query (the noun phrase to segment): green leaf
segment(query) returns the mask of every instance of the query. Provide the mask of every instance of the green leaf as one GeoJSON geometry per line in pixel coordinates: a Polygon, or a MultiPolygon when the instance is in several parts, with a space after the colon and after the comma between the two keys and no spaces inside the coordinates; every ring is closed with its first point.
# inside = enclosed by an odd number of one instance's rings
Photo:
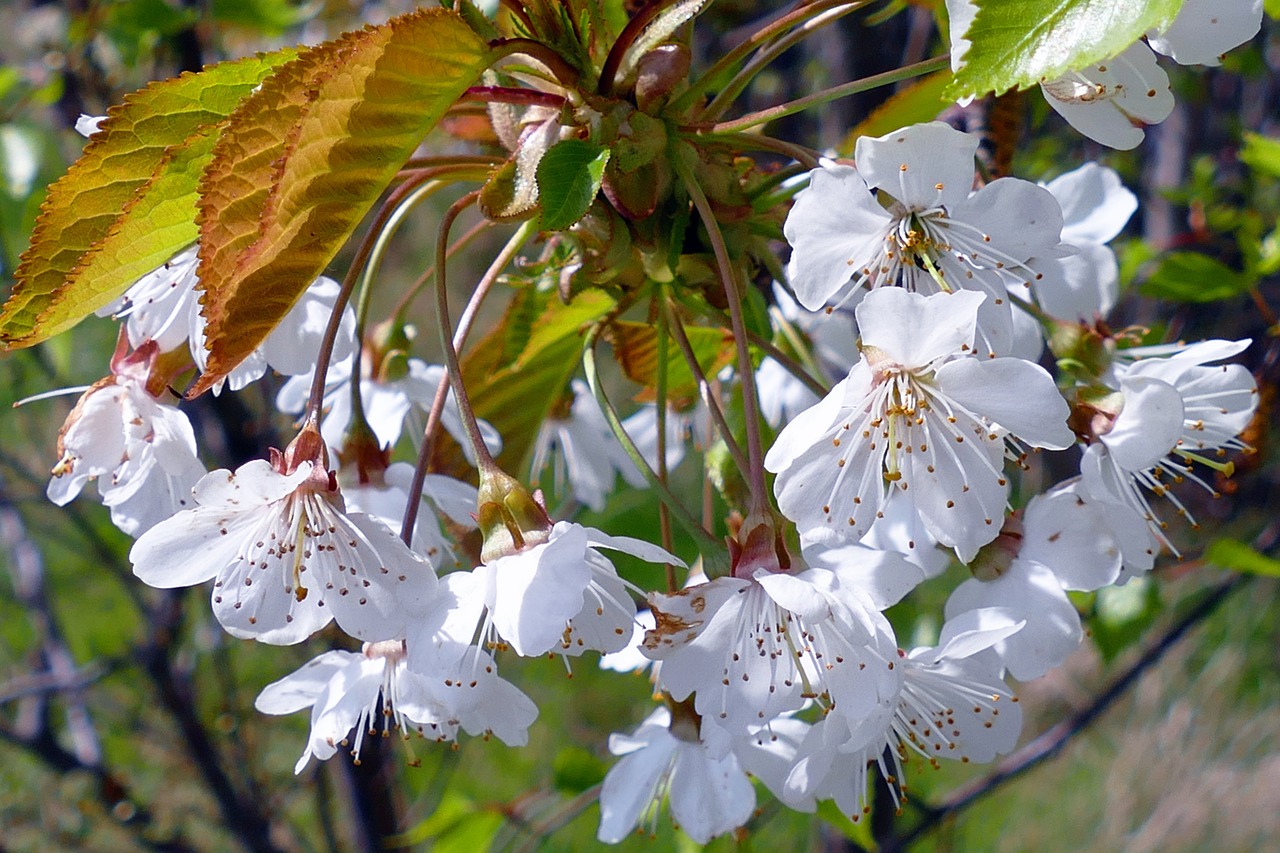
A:
{"type": "MultiPolygon", "coordinates": [[[[218,65],[153,84],[125,98],[122,104],[109,110],[108,117],[76,163],[50,188],[16,274],[17,284],[0,314],[0,342],[7,348],[31,346],[67,328],[119,296],[131,281],[83,274],[97,253],[104,250],[135,207],[160,204],[195,191],[194,177],[176,187],[170,171],[190,166],[186,159],[196,139],[223,120],[276,67],[295,56],[294,51],[288,50],[218,65]]],[[[137,254],[165,259],[190,244],[193,233],[177,235],[167,222],[153,231],[144,228],[134,249],[137,254]]]]}
{"type": "Polygon", "coordinates": [[[489,421],[503,437],[504,446],[498,462],[510,470],[519,467],[536,437],[539,427],[551,408],[559,399],[579,365],[585,327],[606,315],[614,306],[614,301],[604,292],[596,290],[582,292],[566,305],[553,294],[527,289],[518,294],[502,323],[471,349],[462,366],[463,374],[476,415],[489,421]],[[541,307],[525,344],[518,354],[510,352],[506,345],[507,325],[531,310],[521,302],[534,299],[541,307]]]}
{"type": "Polygon", "coordinates": [[[1209,545],[1204,554],[1205,562],[1215,564],[1225,569],[1251,574],[1270,577],[1280,577],[1280,561],[1263,555],[1247,544],[1228,538],[1220,538],[1209,545]]]}
{"type": "Polygon", "coordinates": [[[609,150],[584,140],[570,139],[558,143],[547,150],[539,162],[536,173],[540,204],[542,210],[540,226],[543,231],[557,231],[569,228],[584,216],[598,193],[610,155],[609,150]]]}
{"type": "Polygon", "coordinates": [[[1173,301],[1193,303],[1207,303],[1232,298],[1246,291],[1250,284],[1250,279],[1207,255],[1188,251],[1170,252],[1162,257],[1157,268],[1139,288],[1144,295],[1173,301]]]}
{"type": "Polygon", "coordinates": [[[950,100],[1028,87],[1119,54],[1152,29],[1163,29],[1173,21],[1184,0],[1000,0],[970,0],[978,11],[963,38],[971,43],[954,80],[945,93],[950,100]]]}
{"type": "Polygon", "coordinates": [[[336,254],[409,157],[463,91],[477,80],[495,53],[453,11],[430,9],[410,13],[309,50],[266,81],[231,117],[200,187],[200,277],[209,351],[206,370],[189,392],[193,397],[215,385],[259,345],[336,254]]]}
{"type": "Polygon", "coordinates": [[[1275,139],[1251,132],[1243,133],[1244,145],[1239,154],[1239,159],[1254,170],[1262,172],[1272,176],[1280,178],[1280,140],[1275,139]]]}
{"type": "Polygon", "coordinates": [[[1264,0],[1264,9],[1267,15],[1273,19],[1280,20],[1280,0],[1264,0]]]}
{"type": "Polygon", "coordinates": [[[598,756],[580,746],[570,746],[561,749],[555,756],[553,764],[553,782],[556,789],[571,795],[579,794],[602,781],[608,767],[598,756]]]}
{"type": "Polygon", "coordinates": [[[211,16],[216,21],[249,27],[264,34],[277,35],[313,16],[322,7],[319,2],[296,3],[289,0],[212,0],[210,7],[211,16]]]}

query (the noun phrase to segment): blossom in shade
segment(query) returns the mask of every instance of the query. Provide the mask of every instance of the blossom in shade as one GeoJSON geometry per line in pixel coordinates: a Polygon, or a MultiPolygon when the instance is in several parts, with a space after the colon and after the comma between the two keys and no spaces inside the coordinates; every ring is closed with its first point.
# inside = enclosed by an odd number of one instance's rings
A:
{"type": "MultiPolygon", "coordinates": [[[[444,367],[409,358],[403,374],[397,377],[365,378],[361,380],[361,396],[366,420],[382,447],[394,447],[407,427],[420,436],[437,390],[446,381],[444,367]]],[[[329,447],[341,452],[344,447],[345,433],[351,421],[351,382],[352,358],[333,361],[327,373],[321,433],[329,447]]],[[[276,405],[280,411],[296,415],[304,412],[314,372],[296,376],[285,382],[277,396],[276,405]]],[[[475,463],[462,426],[461,414],[450,390],[441,417],[441,425],[460,445],[468,461],[475,463]]],[[[501,452],[502,442],[497,430],[485,420],[479,420],[478,425],[487,448],[495,455],[501,452]]]]}
{"type": "Polygon", "coordinates": [[[76,497],[90,480],[95,480],[104,504],[111,510],[113,524],[135,537],[191,503],[191,489],[206,471],[197,456],[194,432],[185,414],[171,404],[176,401],[167,390],[155,397],[148,389],[148,379],[157,346],[153,343],[127,355],[118,351],[112,362],[112,373],[84,392],[58,434],[58,460],[47,488],[48,499],[61,507],[76,497]]]}
{"type": "Polygon", "coordinates": [[[195,505],[154,526],[135,543],[129,555],[136,575],[147,584],[163,588],[183,587],[214,579],[212,599],[215,616],[230,634],[273,644],[299,643],[334,619],[345,632],[363,640],[376,641],[401,636],[411,614],[429,605],[438,581],[430,563],[414,553],[381,522],[362,513],[348,513],[329,473],[317,462],[303,461],[288,471],[280,454],[272,462],[253,460],[233,472],[217,469],[201,479],[192,491],[195,505]]]}
{"type": "Polygon", "coordinates": [[[938,758],[985,763],[1013,748],[1021,731],[1022,715],[1016,699],[999,676],[1001,660],[990,652],[991,646],[1022,627],[999,608],[968,612],[945,623],[937,646],[897,652],[897,690],[882,698],[874,712],[855,719],[830,714],[814,724],[797,748],[797,759],[786,784],[795,798],[833,799],[842,811],[856,821],[867,811],[867,776],[862,768],[876,763],[896,800],[903,786],[903,765],[913,751],[935,766],[938,758]]]}
{"type": "MultiPolygon", "coordinates": [[[[1082,492],[1095,500],[1127,506],[1147,522],[1151,538],[1173,549],[1164,532],[1166,525],[1153,510],[1145,492],[1169,499],[1180,515],[1189,515],[1169,487],[1189,479],[1217,495],[1215,489],[1192,469],[1196,463],[1230,474],[1233,467],[1225,458],[1229,452],[1247,449],[1238,437],[1252,419],[1257,406],[1257,385],[1248,370],[1240,364],[1216,365],[1209,364],[1234,356],[1249,346],[1249,341],[1212,340],[1184,346],[1127,349],[1119,351],[1111,379],[1120,394],[1119,412],[1098,414],[1093,421],[1094,437],[1081,462],[1082,492]]],[[[1126,575],[1133,568],[1126,554],[1126,575]]]]}
{"type": "Polygon", "coordinates": [[[803,538],[828,542],[861,539],[878,518],[892,490],[909,491],[928,532],[966,561],[1000,532],[1009,484],[1002,469],[1010,438],[1034,447],[1062,449],[1075,442],[1066,422],[1069,410],[1048,373],[1037,365],[1015,358],[977,358],[971,352],[981,294],[964,291],[927,296],[887,287],[870,293],[857,308],[863,357],[823,400],[786,425],[765,457],[765,467],[778,475],[774,486],[781,512],[796,523],[803,538]]]}
{"type": "Polygon", "coordinates": [[[1001,536],[984,549],[971,567],[975,577],[958,585],[946,603],[945,615],[950,618],[972,610],[995,607],[1026,623],[1022,629],[993,644],[992,648],[1012,676],[1022,682],[1033,680],[1064,661],[1081,643],[1083,632],[1079,614],[1065,590],[1092,591],[1116,582],[1122,566],[1122,546],[1107,524],[1108,509],[1101,503],[1084,501],[1074,482],[1033,498],[1020,518],[1010,517],[1001,536]]]}
{"type": "Polygon", "coordinates": [[[1119,234],[1137,207],[1137,198],[1120,183],[1119,177],[1113,170],[1095,163],[1087,164],[1056,178],[1045,186],[1061,203],[1064,219],[1062,240],[1076,250],[1076,254],[1034,261],[1034,265],[1041,275],[1030,287],[1030,292],[1044,311],[1060,320],[1093,322],[1098,315],[1105,316],[1113,306],[1118,294],[1118,267],[1114,251],[1106,244],[1119,234]]]}
{"type": "Polygon", "coordinates": [[[596,837],[606,843],[619,843],[647,816],[651,822],[665,797],[674,823],[700,845],[745,824],[755,810],[755,790],[732,749],[729,735],[714,725],[701,720],[686,707],[678,706],[676,716],[666,707],[657,708],[631,735],[612,734],[609,739],[610,753],[622,757],[606,775],[600,793],[601,822],[596,837]]]}
{"type": "MultiPolygon", "coordinates": [[[[161,352],[168,352],[187,342],[195,366],[203,371],[206,365],[205,321],[201,311],[197,289],[198,246],[192,244],[130,286],[120,298],[97,312],[101,316],[110,315],[123,320],[131,344],[138,349],[148,340],[155,341],[161,352]]],[[[339,283],[321,276],[307,288],[259,347],[240,363],[214,390],[219,392],[225,384],[235,391],[262,377],[268,367],[287,376],[305,375],[314,368],[321,341],[340,290],[339,283]]],[[[331,357],[336,361],[348,359],[354,351],[354,314],[348,305],[344,312],[331,357]]]]}
{"type": "Polygon", "coordinates": [[[968,290],[987,295],[980,310],[979,333],[983,354],[1005,355],[1012,344],[1012,319],[1006,285],[1026,282],[1035,276],[1026,261],[1056,254],[1063,219],[1057,202],[1047,190],[1015,178],[999,178],[973,193],[974,157],[979,139],[936,122],[912,126],[878,138],[860,137],[855,150],[856,168],[827,162],[811,173],[809,186],[798,194],[783,230],[793,249],[787,277],[800,305],[814,311],[831,301],[841,301],[864,287],[900,286],[924,294],[968,290]]]}
{"type": "Polygon", "coordinates": [[[603,511],[608,496],[613,490],[617,475],[621,475],[633,487],[642,487],[646,482],[613,433],[586,383],[580,380],[571,382],[569,406],[563,417],[552,416],[543,421],[534,443],[531,471],[535,484],[546,468],[551,467],[555,493],[562,493],[566,485],[576,500],[596,512],[603,511]]]}
{"type": "MultiPolygon", "coordinates": [[[[420,507],[410,545],[416,553],[426,557],[438,570],[459,567],[452,540],[443,528],[445,522],[458,531],[473,530],[476,526],[474,517],[477,501],[477,490],[471,484],[442,475],[428,474],[424,476],[420,507]]],[[[343,493],[348,509],[366,514],[382,522],[396,534],[400,535],[414,472],[413,466],[407,463],[392,463],[381,475],[381,482],[343,484],[343,493]]]]}

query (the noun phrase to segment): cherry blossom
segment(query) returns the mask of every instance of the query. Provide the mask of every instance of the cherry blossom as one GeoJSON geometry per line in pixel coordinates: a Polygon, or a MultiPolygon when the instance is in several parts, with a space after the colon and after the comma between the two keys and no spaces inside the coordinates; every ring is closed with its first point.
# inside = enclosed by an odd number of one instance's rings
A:
{"type": "MultiPolygon", "coordinates": [[[[1181,516],[1189,514],[1168,487],[1189,479],[1216,493],[1191,467],[1196,463],[1230,473],[1231,463],[1222,461],[1230,451],[1246,449],[1238,437],[1252,418],[1257,406],[1257,385],[1245,367],[1235,364],[1212,366],[1208,363],[1238,355],[1250,342],[1213,340],[1185,346],[1120,350],[1111,378],[1120,394],[1120,409],[1114,413],[1100,412],[1093,420],[1095,439],[1086,450],[1081,465],[1083,491],[1096,500],[1125,505],[1146,520],[1152,538],[1176,552],[1164,532],[1166,525],[1152,508],[1143,490],[1169,499],[1181,516]]],[[[1126,570],[1135,568],[1126,554],[1126,570]]]]}
{"type": "Polygon", "coordinates": [[[555,494],[563,493],[566,484],[575,499],[596,512],[602,511],[619,474],[633,487],[642,487],[646,482],[613,433],[586,383],[580,380],[572,380],[568,410],[563,417],[552,416],[543,421],[534,443],[531,475],[536,485],[547,467],[551,466],[555,494]]]}
{"type": "Polygon", "coordinates": [[[490,560],[473,570],[487,611],[485,621],[518,655],[531,656],[552,652],[572,656],[590,650],[611,654],[628,646],[636,610],[627,586],[600,548],[616,550],[649,562],[684,565],[679,559],[656,546],[635,538],[614,536],[570,522],[555,522],[543,540],[490,560]]]}
{"type": "Polygon", "coordinates": [[[148,379],[157,349],[153,342],[128,355],[118,351],[112,361],[112,373],[89,388],[78,401],[58,434],[58,459],[46,491],[50,501],[61,507],[77,496],[89,480],[95,480],[104,504],[110,508],[114,525],[136,537],[191,503],[191,489],[206,472],[197,456],[194,433],[187,416],[172,404],[177,401],[167,390],[157,397],[148,390],[148,379]]]}
{"type": "Polygon", "coordinates": [[[800,304],[811,311],[854,294],[859,289],[898,285],[926,294],[966,289],[987,295],[980,314],[981,343],[990,354],[1007,354],[1013,342],[1007,283],[1029,281],[1035,274],[1025,263],[1031,258],[1053,256],[1060,242],[1061,212],[1055,198],[1042,187],[1015,178],[1001,178],[972,193],[977,138],[937,122],[915,125],[878,138],[860,137],[855,148],[855,167],[827,162],[811,173],[809,187],[799,193],[783,228],[793,250],[787,276],[800,304]]]}
{"type": "Polygon", "coordinates": [[[1143,125],[1160,124],[1172,113],[1174,102],[1167,75],[1159,66],[1151,49],[1139,41],[1116,56],[1040,85],[1049,105],[1075,128],[1086,136],[1110,147],[1122,150],[1132,149],[1142,142],[1145,135],[1143,125]]]}
{"type": "Polygon", "coordinates": [[[1062,320],[1091,322],[1110,311],[1118,295],[1118,267],[1115,254],[1106,244],[1120,233],[1137,207],[1137,198],[1121,184],[1119,177],[1113,170],[1095,163],[1087,164],[1062,175],[1045,185],[1060,203],[1064,218],[1062,240],[1076,250],[1076,254],[1058,258],[1038,259],[1033,264],[1042,276],[1032,283],[1030,291],[1042,309],[1052,316],[1062,320]]]}
{"type": "Polygon", "coordinates": [[[644,654],[662,663],[658,682],[679,702],[694,694],[697,712],[734,735],[743,735],[821,695],[829,713],[858,715],[874,704],[890,676],[886,666],[895,652],[893,636],[872,595],[881,595],[871,578],[910,578],[904,581],[889,580],[904,592],[920,580],[920,572],[896,554],[851,546],[824,568],[794,567],[791,573],[755,567],[748,557],[737,564],[734,577],[724,577],[668,595],[650,593],[649,602],[656,615],[656,627],[645,636],[644,654]]]}
{"type": "Polygon", "coordinates": [[[1022,682],[1033,680],[1064,661],[1079,645],[1084,635],[1078,611],[1065,594],[1066,590],[1093,591],[1117,581],[1122,565],[1122,547],[1108,527],[1106,505],[1085,501],[1073,483],[1031,499],[1021,520],[1012,517],[999,537],[980,553],[972,568],[975,577],[960,584],[947,601],[945,613],[948,618],[982,608],[999,607],[1026,624],[1021,629],[991,646],[1012,676],[1022,682]]]}
{"type": "Polygon", "coordinates": [[[311,728],[307,746],[294,769],[300,774],[313,756],[323,761],[333,756],[339,747],[347,748],[358,764],[365,737],[385,736],[398,729],[407,738],[412,732],[437,741],[454,741],[460,727],[472,734],[493,734],[512,747],[527,744],[527,727],[536,716],[536,708],[522,692],[492,673],[492,659],[477,650],[483,660],[477,668],[483,677],[466,680],[431,677],[414,671],[408,666],[406,646],[403,640],[390,640],[365,644],[359,653],[335,650],[321,654],[293,673],[263,689],[254,704],[260,712],[281,716],[311,707],[311,728]]]}
{"type": "Polygon", "coordinates": [[[273,644],[296,644],[335,619],[345,632],[371,642],[401,635],[410,614],[428,605],[436,589],[436,576],[429,563],[408,549],[382,522],[361,513],[347,513],[328,472],[319,464],[304,460],[288,471],[278,453],[274,461],[254,460],[233,471],[211,471],[196,484],[192,494],[196,505],[156,525],[135,543],[129,555],[136,575],[144,582],[160,588],[184,587],[214,579],[212,598],[215,616],[230,634],[273,644]]]}
{"type": "Polygon", "coordinates": [[[1263,12],[1263,0],[1185,0],[1171,25],[1162,32],[1152,31],[1147,34],[1148,43],[1156,52],[1168,56],[1179,64],[1188,65],[1198,64],[1212,66],[1220,65],[1223,54],[1248,41],[1260,31],[1263,12]]]}
{"type": "Polygon", "coordinates": [[[930,533],[966,561],[999,533],[1009,484],[1002,468],[1009,436],[1034,447],[1064,449],[1075,441],[1066,423],[1069,408],[1041,367],[1015,358],[975,358],[971,351],[981,294],[964,291],[927,297],[893,288],[874,291],[856,309],[862,336],[862,358],[822,401],[784,427],[765,459],[765,468],[778,474],[775,490],[782,513],[797,523],[802,536],[821,541],[858,540],[868,532],[893,490],[911,491],[914,504],[930,533]]]}
{"type": "Polygon", "coordinates": [[[786,782],[792,796],[834,800],[841,810],[855,820],[868,811],[866,765],[875,762],[896,799],[903,784],[902,766],[912,750],[934,765],[939,757],[966,762],[987,762],[1013,749],[1021,730],[1022,715],[1016,699],[999,677],[1000,661],[988,650],[1022,626],[998,608],[968,612],[945,623],[937,646],[918,648],[909,653],[898,651],[897,691],[881,698],[874,712],[853,720],[840,715],[828,715],[813,726],[797,748],[797,760],[786,782]]]}
{"type": "MultiPolygon", "coordinates": [[[[167,352],[187,342],[197,368],[203,371],[206,365],[205,321],[200,308],[197,287],[198,247],[191,245],[129,287],[121,298],[97,312],[102,316],[109,315],[124,319],[130,342],[136,349],[148,340],[156,341],[161,352],[167,352]]],[[[236,367],[214,390],[219,392],[224,384],[236,391],[263,376],[269,367],[284,375],[294,376],[306,374],[313,369],[325,328],[329,321],[340,287],[333,279],[320,277],[305,291],[258,348],[236,367]]],[[[349,306],[345,309],[332,355],[335,361],[347,359],[354,350],[354,315],[349,306]]]]}
{"type": "Polygon", "coordinates": [[[754,789],[731,747],[729,735],[679,705],[675,716],[667,707],[657,708],[631,735],[611,734],[608,750],[622,759],[607,773],[600,794],[601,819],[597,837],[605,843],[620,843],[646,815],[655,815],[665,796],[674,823],[699,844],[744,825],[753,813],[756,801],[754,789]]]}

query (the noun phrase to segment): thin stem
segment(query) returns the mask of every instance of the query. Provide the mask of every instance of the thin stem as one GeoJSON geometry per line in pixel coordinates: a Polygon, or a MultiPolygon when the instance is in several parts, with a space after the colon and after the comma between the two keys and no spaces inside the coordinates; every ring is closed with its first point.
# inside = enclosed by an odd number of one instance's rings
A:
{"type": "Polygon", "coordinates": [[[437,304],[437,322],[449,380],[460,412],[464,432],[471,447],[478,467],[482,474],[498,472],[498,467],[489,452],[479,428],[462,380],[459,362],[453,343],[453,331],[449,313],[446,277],[448,238],[453,223],[462,212],[476,202],[480,191],[471,191],[451,205],[442,218],[439,228],[436,244],[436,267],[435,276],[437,304]]]}
{"type": "MultiPolygon", "coordinates": [[[[498,254],[474,289],[460,318],[452,339],[452,352],[460,353],[470,332],[479,309],[503,270],[536,232],[535,224],[530,221],[523,224],[498,254]]],[[[411,543],[427,471],[433,453],[434,443],[448,395],[449,385],[447,379],[438,386],[426,423],[413,478],[408,492],[409,496],[402,525],[402,537],[406,544],[411,543]]]]}
{"type": "Polygon", "coordinates": [[[944,55],[907,66],[856,80],[782,104],[752,113],[734,120],[716,123],[706,132],[713,133],[741,131],[842,98],[944,69],[949,67],[949,55],[944,55]]]}
{"type": "Polygon", "coordinates": [[[674,312],[670,303],[664,301],[664,315],[669,323],[671,332],[677,343],[687,364],[698,383],[700,395],[707,407],[713,421],[736,465],[746,478],[750,478],[748,461],[732,432],[726,420],[718,400],[712,393],[710,384],[698,360],[681,322],[674,312]]]}
{"type": "MultiPolygon", "coordinates": [[[[770,311],[775,327],[786,341],[795,351],[799,359],[799,363],[783,364],[785,368],[795,376],[803,381],[810,378],[815,374],[819,376],[824,375],[821,367],[817,362],[810,348],[806,346],[799,333],[791,322],[785,318],[777,307],[773,306],[770,311]],[[797,369],[802,372],[797,374],[797,369]]],[[[824,396],[825,391],[821,392],[813,386],[808,387],[820,396],[824,396]]]]}
{"type": "MultiPolygon", "coordinates": [[[[715,135],[714,141],[733,145],[739,149],[772,151],[797,161],[810,170],[818,167],[821,156],[820,152],[798,144],[776,139],[762,134],[741,132],[728,132],[715,135]]],[[[695,135],[705,138],[701,133],[695,133],[695,135]]]]}
{"type": "Polygon", "coordinates": [[[833,7],[843,5],[850,0],[818,0],[812,3],[798,2],[792,11],[777,18],[728,51],[683,93],[672,102],[672,114],[676,115],[692,106],[698,98],[715,85],[715,81],[744,59],[755,49],[791,27],[833,7]]]}
{"type": "Polygon", "coordinates": [[[629,457],[663,502],[669,506],[674,516],[698,543],[702,553],[707,575],[711,578],[727,575],[729,571],[726,549],[690,513],[655,473],[624,428],[616,410],[608,399],[600,382],[595,353],[595,347],[602,329],[603,324],[595,324],[589,330],[584,341],[583,364],[585,375],[595,398],[611,429],[629,457]]]}
{"type": "MultiPolygon", "coordinates": [[[[411,180],[400,186],[380,205],[373,221],[361,241],[343,280],[322,339],[318,354],[313,381],[303,419],[306,426],[318,428],[320,416],[322,410],[328,370],[332,353],[344,311],[351,297],[359,274],[364,268],[373,252],[379,237],[401,201],[415,190],[418,184],[411,180]]],[[[423,180],[445,172],[453,171],[455,167],[441,167],[424,171],[423,180]]]]}
{"type": "MultiPolygon", "coordinates": [[[[433,263],[404,291],[390,315],[403,319],[412,300],[433,280],[435,268],[433,263]]],[[[451,258],[477,238],[495,225],[492,220],[483,219],[475,224],[449,247],[448,257],[451,258]]]]}
{"type": "Polygon", "coordinates": [[[577,82],[581,73],[566,61],[557,51],[547,45],[529,38],[506,38],[491,42],[489,46],[497,51],[491,66],[501,59],[517,54],[526,54],[545,66],[560,83],[570,86],[577,82]]]}
{"type": "MultiPolygon", "coordinates": [[[[669,326],[667,312],[659,310],[657,318],[657,372],[655,422],[656,426],[656,437],[657,475],[662,482],[669,485],[669,472],[667,464],[667,436],[668,406],[669,326]]],[[[669,553],[674,552],[669,508],[660,501],[658,509],[662,547],[669,553]]],[[[673,564],[665,562],[664,569],[668,594],[678,590],[673,564]]],[[[655,297],[660,304],[666,305],[663,284],[655,283],[655,297]]]]}
{"type": "Polygon", "coordinates": [[[673,158],[676,170],[702,220],[716,257],[717,269],[726,297],[738,360],[739,383],[742,391],[747,442],[747,475],[751,493],[751,514],[768,514],[768,509],[764,472],[759,410],[754,379],[755,374],[749,349],[749,343],[742,307],[742,296],[738,279],[723,236],[710,204],[684,158],[678,155],[673,158]]]}
{"type": "Polygon", "coordinates": [[[401,180],[410,177],[414,171],[426,168],[437,168],[443,166],[477,166],[483,168],[491,168],[502,162],[502,158],[485,155],[435,155],[428,157],[410,158],[397,175],[401,180]]]}
{"type": "MultiPolygon", "coordinates": [[[[767,340],[748,330],[747,333],[750,343],[778,362],[817,395],[821,398],[828,393],[829,389],[822,380],[815,377],[806,371],[804,367],[789,355],[767,340]]],[[[706,306],[706,314],[726,326],[724,321],[728,319],[722,312],[710,306],[706,306]]]]}
{"type": "Polygon", "coordinates": [[[566,100],[563,96],[531,89],[495,86],[474,86],[467,89],[459,99],[461,101],[488,103],[498,103],[533,106],[544,106],[559,110],[565,106],[566,100]]]}
{"type": "Polygon", "coordinates": [[[381,262],[390,241],[409,212],[420,203],[445,186],[447,182],[418,177],[408,181],[396,191],[403,194],[403,198],[396,206],[378,235],[361,274],[360,289],[355,312],[355,338],[357,345],[353,360],[350,385],[351,407],[351,423],[349,428],[353,434],[361,433],[372,434],[363,409],[361,360],[374,281],[380,268],[381,262]]]}
{"type": "Polygon", "coordinates": [[[855,2],[841,4],[816,14],[779,38],[762,47],[700,113],[702,118],[713,118],[722,114],[737,98],[757,74],[772,64],[777,57],[819,29],[836,21],[866,4],[867,0],[855,0],[855,2]]]}

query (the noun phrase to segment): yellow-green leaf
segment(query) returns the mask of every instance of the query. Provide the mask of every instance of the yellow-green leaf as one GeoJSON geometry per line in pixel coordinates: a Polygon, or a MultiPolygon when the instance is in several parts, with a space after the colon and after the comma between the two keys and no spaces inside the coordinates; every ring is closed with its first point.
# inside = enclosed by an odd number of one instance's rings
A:
{"type": "Polygon", "coordinates": [[[838,149],[844,156],[851,156],[858,138],[864,136],[879,137],[912,124],[927,122],[936,118],[948,105],[942,95],[953,77],[950,71],[942,71],[912,82],[876,108],[846,135],[838,149]]]}
{"type": "Polygon", "coordinates": [[[1215,540],[1206,550],[1204,556],[1205,561],[1226,569],[1263,576],[1280,577],[1280,561],[1262,554],[1246,543],[1227,538],[1215,540]]]}
{"type": "Polygon", "coordinates": [[[288,50],[217,65],[143,88],[112,109],[78,161],[49,190],[27,249],[16,272],[17,285],[0,315],[0,341],[6,348],[31,346],[65,329],[120,295],[129,283],[185,247],[194,239],[194,192],[199,172],[198,161],[214,129],[270,71],[297,54],[288,50]],[[135,228],[144,212],[160,217],[149,227],[135,228]],[[117,270],[112,263],[125,263],[129,270],[117,270]],[[106,251],[114,261],[95,256],[106,251]]]}
{"type": "Polygon", "coordinates": [[[553,294],[540,293],[530,289],[522,292],[508,311],[508,319],[472,348],[463,365],[463,374],[476,415],[490,422],[503,437],[504,447],[498,462],[512,468],[519,466],[535,439],[539,426],[578,368],[586,326],[606,315],[614,306],[614,300],[600,290],[584,291],[566,305],[553,294]],[[542,306],[532,326],[533,332],[516,354],[506,344],[508,324],[528,311],[527,300],[534,300],[542,306]]]}
{"type": "MultiPolygon", "coordinates": [[[[651,399],[658,383],[658,349],[657,332],[651,324],[625,321],[617,321],[609,325],[609,336],[616,358],[626,375],[633,381],[645,387],[648,393],[643,396],[651,399]]],[[[685,330],[695,357],[705,376],[714,376],[734,359],[735,351],[732,335],[720,329],[691,326],[685,330]]],[[[667,393],[674,399],[692,399],[698,396],[697,380],[673,341],[669,346],[667,370],[667,393]]]]}
{"type": "Polygon", "coordinates": [[[207,324],[208,366],[190,393],[195,395],[211,387],[254,350],[331,260],[413,151],[462,92],[478,78],[495,54],[454,12],[434,9],[413,12],[305,52],[237,109],[201,186],[200,232],[202,307],[207,324]],[[246,188],[244,184],[270,172],[271,181],[246,188]]]}

